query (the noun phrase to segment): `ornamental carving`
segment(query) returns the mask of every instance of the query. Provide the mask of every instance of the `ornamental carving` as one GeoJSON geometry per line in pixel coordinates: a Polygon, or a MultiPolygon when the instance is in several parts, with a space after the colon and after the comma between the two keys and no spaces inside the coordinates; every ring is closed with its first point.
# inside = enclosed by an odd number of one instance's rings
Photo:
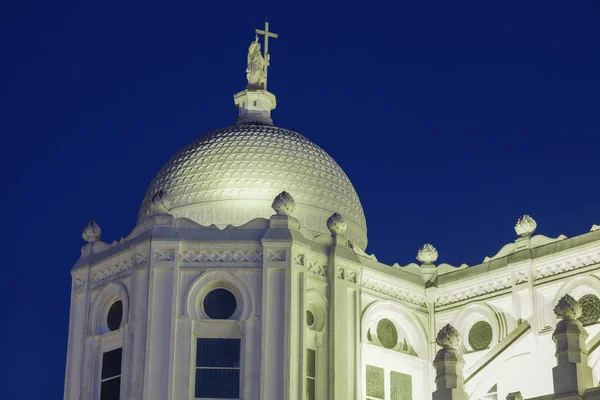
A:
{"type": "Polygon", "coordinates": [[[522,237],[529,237],[535,230],[537,226],[536,222],[533,218],[528,215],[522,215],[518,220],[514,228],[517,234],[522,237]]]}
{"type": "Polygon", "coordinates": [[[275,197],[274,202],[273,200],[272,206],[273,210],[279,215],[291,215],[294,211],[296,209],[296,205],[295,201],[291,195],[285,191],[283,191],[275,197]]]}
{"type": "Polygon", "coordinates": [[[431,264],[436,261],[438,257],[438,253],[434,246],[428,243],[427,243],[419,248],[416,258],[420,262],[426,264],[431,264]]]}
{"type": "Polygon", "coordinates": [[[131,258],[128,258],[98,269],[92,269],[91,276],[91,283],[98,283],[114,277],[123,273],[130,270],[133,263],[131,258]]]}
{"type": "Polygon", "coordinates": [[[278,250],[270,249],[268,250],[267,251],[267,261],[280,262],[286,261],[286,250],[278,250]]]}
{"type": "Polygon", "coordinates": [[[596,324],[600,319],[600,299],[596,295],[592,294],[586,294],[579,299],[579,304],[581,308],[581,315],[579,318],[580,322],[585,326],[596,324]]]}
{"type": "Polygon", "coordinates": [[[577,300],[567,294],[560,299],[554,309],[554,313],[559,319],[566,320],[574,320],[578,319],[581,315],[581,307],[577,300]]]}
{"type": "Polygon", "coordinates": [[[160,214],[168,213],[171,209],[172,205],[169,197],[166,191],[160,190],[152,197],[150,209],[154,213],[162,213],[160,214]]]}
{"type": "Polygon", "coordinates": [[[92,220],[86,225],[84,227],[82,231],[82,237],[86,242],[91,243],[97,242],[101,236],[101,230],[100,226],[95,222],[97,221],[92,220]]]}
{"type": "Polygon", "coordinates": [[[596,252],[588,255],[577,257],[573,259],[559,262],[559,263],[549,265],[538,268],[534,271],[534,279],[540,279],[560,274],[595,264],[600,263],[600,252],[596,252]]]}
{"type": "Polygon", "coordinates": [[[426,307],[426,300],[425,296],[402,289],[390,284],[384,283],[374,279],[365,277],[363,274],[362,283],[362,287],[390,297],[416,305],[423,307],[426,307]]]}
{"type": "Polygon", "coordinates": [[[296,254],[294,257],[294,262],[297,266],[298,265],[304,266],[305,261],[305,257],[304,254],[296,254]]]}
{"type": "Polygon", "coordinates": [[[327,221],[327,226],[330,231],[333,235],[342,235],[346,232],[347,228],[347,223],[343,217],[339,213],[335,212],[337,213],[332,214],[327,221]]]}
{"type": "Polygon", "coordinates": [[[493,333],[491,325],[486,321],[478,321],[473,325],[469,331],[468,338],[469,344],[474,351],[478,351],[487,349],[490,345],[493,337],[493,333]]]}
{"type": "Polygon", "coordinates": [[[308,265],[308,271],[314,274],[325,277],[327,274],[327,266],[323,264],[316,262],[309,262],[308,265]]]}
{"type": "Polygon", "coordinates": [[[180,252],[180,261],[185,262],[209,263],[228,262],[232,263],[247,262],[261,262],[263,259],[263,252],[260,250],[187,250],[180,252]]]}
{"type": "Polygon", "coordinates": [[[175,254],[175,250],[173,249],[156,249],[155,252],[155,261],[174,261],[175,254]]]}
{"type": "Polygon", "coordinates": [[[507,289],[512,287],[510,275],[487,282],[483,283],[476,286],[454,291],[440,295],[436,301],[436,306],[443,306],[465,300],[487,294],[502,290],[507,289]]]}
{"type": "Polygon", "coordinates": [[[436,343],[441,347],[445,349],[457,349],[459,344],[459,334],[457,330],[451,325],[447,323],[438,333],[436,339],[436,343]]]}

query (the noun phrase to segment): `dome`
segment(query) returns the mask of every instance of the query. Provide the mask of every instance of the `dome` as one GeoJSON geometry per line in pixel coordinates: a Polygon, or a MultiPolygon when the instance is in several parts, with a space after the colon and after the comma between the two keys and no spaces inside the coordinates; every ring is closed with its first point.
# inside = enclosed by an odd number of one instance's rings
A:
{"type": "Polygon", "coordinates": [[[335,212],[341,213],[348,222],[347,237],[356,245],[364,250],[367,244],[366,223],[361,203],[349,179],[335,161],[323,150],[300,134],[287,129],[261,124],[240,124],[208,132],[182,149],[161,169],[151,184],[144,198],[139,214],[140,221],[150,213],[151,198],[161,190],[167,191],[172,203],[171,213],[176,217],[185,217],[203,225],[214,224],[221,228],[231,225],[240,225],[258,217],[269,218],[275,212],[270,208],[274,198],[282,191],[290,192],[298,205],[292,216],[300,220],[301,225],[313,234],[330,234],[326,225],[327,219],[335,212]]]}

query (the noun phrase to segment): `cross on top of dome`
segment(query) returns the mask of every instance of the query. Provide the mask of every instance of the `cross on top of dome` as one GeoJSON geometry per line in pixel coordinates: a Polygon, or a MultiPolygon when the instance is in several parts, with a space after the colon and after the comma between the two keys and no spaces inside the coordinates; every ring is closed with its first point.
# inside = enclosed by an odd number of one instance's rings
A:
{"type": "Polygon", "coordinates": [[[267,73],[270,62],[270,55],[268,52],[268,46],[269,38],[278,38],[278,34],[273,33],[269,31],[269,23],[265,22],[265,30],[255,29],[256,34],[255,39],[249,46],[247,61],[246,76],[248,82],[246,90],[234,95],[234,101],[236,106],[239,110],[239,115],[236,124],[272,125],[273,121],[270,117],[270,113],[276,106],[276,100],[274,95],[267,91],[267,73]],[[264,36],[264,54],[261,53],[261,47],[258,36],[259,34],[264,36]]]}

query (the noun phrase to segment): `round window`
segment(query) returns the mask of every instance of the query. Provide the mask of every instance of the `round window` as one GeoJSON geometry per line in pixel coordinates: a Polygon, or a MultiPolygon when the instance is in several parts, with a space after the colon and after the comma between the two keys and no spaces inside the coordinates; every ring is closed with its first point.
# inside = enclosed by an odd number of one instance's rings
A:
{"type": "Polygon", "coordinates": [[[315,317],[311,310],[307,310],[306,315],[306,321],[308,326],[311,327],[314,325],[315,321],[315,317]]]}
{"type": "Polygon", "coordinates": [[[237,308],[237,301],[234,295],[228,289],[219,288],[208,293],[205,298],[203,304],[206,315],[212,319],[228,319],[234,314],[237,308]]]}
{"type": "Polygon", "coordinates": [[[123,305],[120,299],[112,304],[108,312],[107,317],[107,325],[111,332],[119,329],[121,325],[123,313],[123,305]]]}
{"type": "Polygon", "coordinates": [[[398,340],[398,333],[396,328],[392,321],[384,318],[379,321],[377,325],[377,336],[382,346],[389,349],[396,347],[398,340]]]}
{"type": "Polygon", "coordinates": [[[578,300],[580,304],[582,313],[579,319],[581,323],[585,326],[596,324],[600,318],[600,299],[596,296],[592,294],[588,294],[583,296],[578,300]]]}
{"type": "Polygon", "coordinates": [[[487,349],[490,345],[492,341],[492,327],[488,322],[484,321],[477,321],[471,328],[469,332],[468,337],[469,344],[473,350],[477,351],[487,349]]]}

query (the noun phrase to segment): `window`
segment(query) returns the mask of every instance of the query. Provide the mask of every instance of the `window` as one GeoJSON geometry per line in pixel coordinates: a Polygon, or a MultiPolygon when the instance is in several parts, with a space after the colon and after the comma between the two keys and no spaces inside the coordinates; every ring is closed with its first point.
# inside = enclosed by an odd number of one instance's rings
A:
{"type": "Polygon", "coordinates": [[[394,371],[390,371],[390,392],[391,390],[390,400],[412,400],[412,379],[410,375],[409,375],[394,371]]]}
{"type": "Polygon", "coordinates": [[[372,400],[385,399],[384,374],[384,369],[368,365],[366,367],[366,391],[367,399],[372,400]]]}
{"type": "Polygon", "coordinates": [[[315,350],[311,349],[307,349],[306,356],[306,400],[314,400],[316,396],[316,354],[315,350]]]}
{"type": "Polygon", "coordinates": [[[121,360],[122,360],[122,347],[103,354],[101,378],[101,391],[100,400],[118,400],[120,396],[121,360]]]}
{"type": "Polygon", "coordinates": [[[201,339],[197,339],[196,360],[195,389],[195,398],[205,398],[236,399],[240,397],[240,391],[239,387],[240,379],[240,339],[201,339]]]}
{"type": "Polygon", "coordinates": [[[398,333],[396,328],[393,322],[387,318],[383,318],[378,322],[377,327],[377,336],[382,346],[388,349],[392,349],[397,346],[398,338],[398,333]]]}
{"type": "Polygon", "coordinates": [[[206,295],[203,302],[204,310],[207,316],[212,319],[229,319],[235,312],[237,308],[237,301],[234,295],[229,290],[221,288],[213,290],[206,295]]]}
{"type": "Polygon", "coordinates": [[[478,351],[487,349],[490,345],[493,337],[493,333],[491,325],[486,321],[477,321],[471,328],[468,335],[468,340],[469,344],[474,351],[478,351]]]}
{"type": "Polygon", "coordinates": [[[600,318],[600,299],[596,296],[592,294],[583,295],[579,300],[582,312],[581,316],[579,319],[581,323],[585,326],[596,324],[600,318]]]}
{"type": "Polygon", "coordinates": [[[119,329],[121,325],[123,314],[123,306],[122,301],[119,300],[113,303],[108,312],[107,317],[107,325],[111,332],[119,329]]]}

